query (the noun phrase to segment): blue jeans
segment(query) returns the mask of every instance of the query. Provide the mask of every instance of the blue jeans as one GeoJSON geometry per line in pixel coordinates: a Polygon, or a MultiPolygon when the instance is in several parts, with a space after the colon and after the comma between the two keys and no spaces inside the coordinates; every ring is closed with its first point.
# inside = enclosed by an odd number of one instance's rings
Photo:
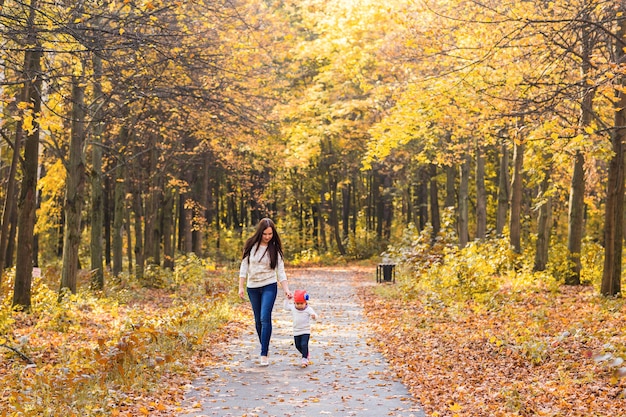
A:
{"type": "Polygon", "coordinates": [[[250,300],[254,315],[256,331],[261,345],[261,356],[268,356],[269,346],[272,330],[272,311],[277,295],[278,283],[274,283],[258,288],[247,288],[247,292],[250,300]]]}

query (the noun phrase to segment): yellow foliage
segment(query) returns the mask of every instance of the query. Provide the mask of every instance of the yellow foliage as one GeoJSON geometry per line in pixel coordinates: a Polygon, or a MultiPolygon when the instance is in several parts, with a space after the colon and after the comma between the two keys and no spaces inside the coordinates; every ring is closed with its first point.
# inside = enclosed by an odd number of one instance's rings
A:
{"type": "Polygon", "coordinates": [[[35,228],[35,233],[43,234],[50,230],[56,229],[62,217],[63,205],[63,198],[65,190],[65,181],[67,172],[61,160],[55,160],[53,164],[47,167],[46,173],[38,182],[38,188],[42,194],[40,206],[37,211],[37,222],[35,228]]]}
{"type": "MultiPolygon", "coordinates": [[[[20,358],[7,356],[0,364],[0,384],[4,387],[17,387],[29,391],[29,396],[9,389],[6,396],[0,398],[0,409],[10,411],[29,410],[28,415],[101,415],[102,408],[111,411],[112,415],[149,414],[155,410],[168,414],[172,413],[170,397],[180,394],[179,381],[173,380],[167,385],[168,376],[176,375],[182,367],[188,367],[196,349],[206,350],[229,334],[230,330],[222,328],[223,324],[235,318],[232,298],[222,291],[206,292],[198,290],[198,285],[178,291],[146,289],[132,287],[111,289],[114,298],[82,292],[76,295],[66,295],[59,301],[57,292],[49,288],[42,280],[36,279],[33,284],[33,307],[30,314],[13,312],[9,297],[0,298],[0,343],[5,341],[17,347],[37,363],[36,369],[30,366],[14,366],[20,358]],[[16,340],[6,336],[5,313],[16,321],[9,329],[16,340]],[[127,403],[121,399],[131,397],[153,399],[136,403],[127,403]],[[111,409],[110,404],[117,404],[117,408],[111,409]]],[[[230,275],[213,272],[210,277],[213,287],[226,288],[230,275]]],[[[187,282],[197,283],[209,278],[204,271],[187,269],[187,282]]],[[[54,282],[59,278],[51,270],[44,270],[44,278],[54,282]]]]}
{"type": "Polygon", "coordinates": [[[32,112],[31,110],[25,112],[22,118],[22,127],[29,135],[33,134],[35,130],[34,119],[32,112]]]}

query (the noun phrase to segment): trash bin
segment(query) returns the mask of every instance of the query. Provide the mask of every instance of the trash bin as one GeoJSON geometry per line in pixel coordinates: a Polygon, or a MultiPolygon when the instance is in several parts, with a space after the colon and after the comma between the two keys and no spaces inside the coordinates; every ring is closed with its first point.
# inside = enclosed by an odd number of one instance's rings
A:
{"type": "Polygon", "coordinates": [[[383,282],[395,282],[395,264],[387,263],[378,264],[376,276],[378,283],[383,282]]]}

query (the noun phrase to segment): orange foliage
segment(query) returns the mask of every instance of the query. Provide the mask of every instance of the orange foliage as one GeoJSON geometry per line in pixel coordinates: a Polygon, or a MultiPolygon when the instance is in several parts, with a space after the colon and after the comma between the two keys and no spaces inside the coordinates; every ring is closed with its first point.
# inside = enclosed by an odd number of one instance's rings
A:
{"type": "MultiPolygon", "coordinates": [[[[81,411],[86,415],[133,416],[173,416],[179,411],[185,387],[197,374],[215,359],[217,347],[240,331],[241,324],[236,314],[231,321],[211,331],[202,340],[188,341],[186,348],[167,354],[154,354],[153,347],[167,339],[184,338],[184,334],[149,325],[149,321],[167,318],[174,309],[171,291],[160,289],[133,289],[133,299],[116,309],[107,310],[93,307],[85,303],[61,318],[52,318],[50,313],[37,320],[33,314],[17,313],[12,328],[13,339],[24,343],[18,346],[25,356],[21,357],[8,349],[0,349],[0,385],[2,389],[0,397],[0,410],[11,410],[10,404],[17,404],[16,415],[33,415],[26,404],[34,404],[36,396],[48,410],[60,410],[65,402],[79,394],[88,385],[94,384],[107,391],[102,399],[93,398],[91,408],[81,411]],[[120,325],[130,321],[134,322],[130,329],[123,330],[120,325]],[[38,388],[43,384],[49,385],[49,392],[43,392],[38,388]],[[34,364],[26,364],[25,358],[30,359],[34,364]]],[[[207,303],[212,295],[207,289],[207,303]]],[[[181,316],[181,321],[190,318],[181,316]]]]}
{"type": "Polygon", "coordinates": [[[595,296],[593,287],[563,287],[558,294],[542,290],[522,296],[504,288],[497,296],[500,300],[497,309],[478,308],[471,300],[453,308],[430,305],[421,301],[405,301],[377,296],[371,289],[362,289],[366,313],[375,328],[376,343],[428,414],[434,416],[470,416],[474,417],[519,416],[623,416],[626,409],[626,381],[618,376],[618,370],[599,355],[608,349],[622,355],[626,342],[623,319],[626,307],[621,300],[603,300],[595,296]]]}

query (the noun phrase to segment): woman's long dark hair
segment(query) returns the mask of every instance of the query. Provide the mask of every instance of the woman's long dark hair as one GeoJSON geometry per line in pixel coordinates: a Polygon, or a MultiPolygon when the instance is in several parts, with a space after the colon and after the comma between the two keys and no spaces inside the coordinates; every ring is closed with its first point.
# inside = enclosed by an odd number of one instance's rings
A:
{"type": "Polygon", "coordinates": [[[273,236],[269,243],[268,243],[266,251],[269,251],[271,269],[275,269],[278,262],[278,255],[283,256],[282,244],[274,223],[270,218],[262,218],[259,222],[253,235],[245,242],[243,252],[242,260],[250,256],[250,253],[255,244],[259,244],[262,240],[263,231],[269,227],[271,227],[273,232],[273,236]]]}

